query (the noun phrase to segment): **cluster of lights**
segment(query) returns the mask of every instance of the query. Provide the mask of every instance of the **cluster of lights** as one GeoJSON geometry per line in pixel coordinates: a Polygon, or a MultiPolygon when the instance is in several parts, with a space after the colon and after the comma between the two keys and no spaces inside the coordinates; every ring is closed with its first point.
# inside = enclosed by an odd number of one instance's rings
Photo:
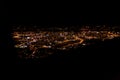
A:
{"type": "Polygon", "coordinates": [[[34,55],[38,49],[55,49],[64,50],[68,50],[72,47],[73,48],[79,45],[85,46],[87,45],[85,41],[87,40],[98,39],[102,40],[102,41],[106,39],[113,39],[115,37],[120,37],[120,33],[119,32],[109,31],[99,31],[95,30],[93,31],[89,30],[85,31],[87,30],[82,30],[78,32],[70,31],[66,31],[62,30],[64,31],[56,31],[58,32],[50,31],[44,31],[34,32],[30,31],[22,32],[14,32],[13,35],[14,40],[15,38],[16,43],[15,47],[18,48],[25,48],[23,49],[28,48],[31,52],[32,50],[32,56],[34,56],[34,55]]]}

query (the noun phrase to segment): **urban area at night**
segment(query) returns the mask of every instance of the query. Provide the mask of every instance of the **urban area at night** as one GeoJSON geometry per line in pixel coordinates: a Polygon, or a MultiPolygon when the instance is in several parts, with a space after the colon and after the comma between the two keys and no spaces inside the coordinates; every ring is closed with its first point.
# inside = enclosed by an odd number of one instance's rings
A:
{"type": "MultiPolygon", "coordinates": [[[[46,73],[50,74],[53,73],[62,77],[62,73],[66,73],[73,74],[76,76],[75,73],[76,71],[80,78],[86,80],[93,79],[97,80],[102,78],[104,80],[120,80],[120,74],[119,70],[120,66],[120,37],[120,6],[119,2],[114,3],[114,1],[93,1],[95,2],[89,1],[70,1],[64,2],[66,1],[50,1],[52,0],[46,1],[37,0],[21,1],[17,0],[13,1],[9,0],[7,1],[3,1],[2,5],[1,14],[2,12],[1,19],[1,38],[0,42],[1,46],[1,54],[2,62],[1,66],[5,66],[7,71],[10,72],[16,73],[20,78],[23,73],[26,76],[30,74],[34,75],[35,73],[39,74],[40,80],[42,76],[38,73],[44,74],[46,78],[47,77],[46,73]],[[19,76],[16,72],[21,73],[19,76]],[[57,71],[60,75],[56,73],[57,71]],[[68,65],[66,68],[66,64],[68,65]],[[32,71],[36,71],[34,72],[32,73],[32,71]],[[25,73],[28,72],[29,74],[25,73]]],[[[34,78],[37,78],[36,74],[34,78]]],[[[53,74],[52,77],[56,77],[53,74]]],[[[68,75],[72,78],[73,76],[68,75]]],[[[67,75],[65,74],[64,77],[67,75]]]]}
{"type": "MultiPolygon", "coordinates": [[[[50,56],[51,55],[55,54],[60,51],[68,51],[77,48],[82,48],[82,47],[94,44],[98,44],[95,42],[99,41],[104,42],[106,40],[110,40],[115,38],[119,38],[120,36],[120,31],[119,27],[106,27],[104,24],[102,27],[98,26],[92,27],[88,26],[84,26],[76,30],[72,28],[68,27],[70,28],[65,27],[63,28],[54,28],[56,27],[50,28],[45,28],[37,29],[39,28],[30,29],[22,28],[20,29],[19,27],[15,29],[14,27],[14,32],[12,34],[13,38],[15,42],[15,43],[14,47],[16,48],[18,57],[20,58],[29,59],[33,59],[46,58],[50,56]]],[[[59,54],[64,54],[62,53],[61,53],[59,54]]]]}

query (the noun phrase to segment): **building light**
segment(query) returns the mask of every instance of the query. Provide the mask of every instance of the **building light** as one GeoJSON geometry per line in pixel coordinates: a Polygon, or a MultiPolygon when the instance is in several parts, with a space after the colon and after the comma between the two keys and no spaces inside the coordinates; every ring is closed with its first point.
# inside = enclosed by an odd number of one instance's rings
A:
{"type": "Polygon", "coordinates": [[[86,45],[84,42],[82,45],[86,45]]]}
{"type": "Polygon", "coordinates": [[[30,37],[27,37],[27,39],[30,39],[30,37]]]}

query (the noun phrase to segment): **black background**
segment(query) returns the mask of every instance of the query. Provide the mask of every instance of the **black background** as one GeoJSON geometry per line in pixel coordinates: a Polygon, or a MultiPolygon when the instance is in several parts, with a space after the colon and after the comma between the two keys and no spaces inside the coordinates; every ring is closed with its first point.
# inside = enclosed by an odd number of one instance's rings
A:
{"type": "Polygon", "coordinates": [[[57,25],[64,24],[68,25],[70,24],[74,25],[87,24],[118,24],[120,23],[119,18],[120,18],[119,13],[119,6],[118,4],[101,2],[94,3],[90,2],[75,2],[77,3],[71,2],[48,2],[30,1],[27,2],[23,1],[10,1],[5,5],[7,5],[8,13],[9,23],[18,24],[35,24],[39,25],[44,24],[44,25],[55,24],[59,24],[57,25]]]}
{"type": "Polygon", "coordinates": [[[104,80],[119,80],[120,78],[120,73],[118,72],[104,72],[104,80]]]}

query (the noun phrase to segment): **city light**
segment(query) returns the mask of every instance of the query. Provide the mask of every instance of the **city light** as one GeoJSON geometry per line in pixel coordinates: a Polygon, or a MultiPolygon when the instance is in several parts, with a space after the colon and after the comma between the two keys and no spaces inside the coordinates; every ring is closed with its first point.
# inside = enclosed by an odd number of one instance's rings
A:
{"type": "MultiPolygon", "coordinates": [[[[75,48],[80,45],[85,46],[89,45],[90,44],[92,43],[86,43],[87,40],[99,40],[103,41],[107,39],[112,39],[116,37],[120,37],[120,33],[118,32],[107,30],[108,31],[104,30],[99,30],[95,29],[93,30],[86,28],[88,29],[84,28],[78,30],[80,31],[74,32],[76,31],[64,31],[64,29],[60,28],[60,32],[59,30],[57,31],[50,31],[46,30],[46,31],[39,30],[39,32],[27,31],[17,32],[16,30],[13,34],[13,37],[16,43],[15,46],[15,48],[20,49],[25,49],[27,48],[30,52],[31,50],[31,54],[29,56],[31,55],[32,58],[35,57],[36,53],[37,53],[41,54],[38,56],[43,56],[42,53],[45,53],[46,56],[46,53],[48,53],[51,53],[47,55],[50,55],[52,54],[51,50],[49,50],[50,49],[55,50],[68,50],[72,48],[75,48]],[[44,50],[39,51],[39,49],[49,49],[48,50],[48,51],[48,52],[47,51],[47,50],[44,50]]],[[[27,52],[24,54],[28,55],[30,53],[28,52],[27,54],[27,52]]],[[[38,57],[37,55],[36,57],[38,57]]]]}

